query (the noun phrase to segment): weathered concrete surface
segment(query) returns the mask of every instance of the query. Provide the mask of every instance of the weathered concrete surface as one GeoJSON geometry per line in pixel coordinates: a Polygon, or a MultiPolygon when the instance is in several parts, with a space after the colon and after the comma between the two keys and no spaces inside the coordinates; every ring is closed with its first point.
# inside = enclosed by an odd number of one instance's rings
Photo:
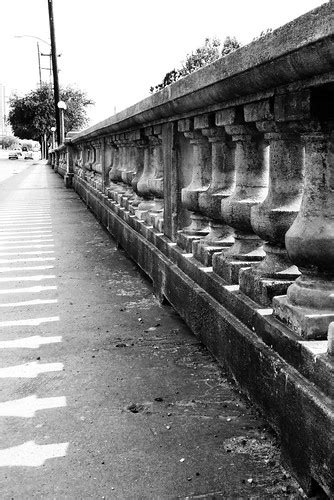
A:
{"type": "Polygon", "coordinates": [[[42,373],[35,378],[0,377],[0,412],[5,413],[2,403],[35,395],[39,398],[66,398],[66,405],[38,411],[32,417],[0,416],[0,476],[1,498],[227,498],[234,497],[287,498],[301,495],[297,485],[279,466],[279,452],[263,422],[229,383],[208,352],[170,307],[160,305],[154,297],[151,286],[102,228],[73,191],[64,189],[62,180],[48,167],[38,164],[1,184],[0,221],[1,258],[0,269],[0,305],[40,299],[58,301],[47,304],[1,307],[0,342],[40,335],[44,339],[51,336],[62,336],[61,342],[43,345],[39,348],[0,348],[2,368],[27,363],[63,363],[63,370],[42,373]],[[39,445],[67,444],[65,456],[47,459],[42,465],[32,467],[33,457],[28,458],[28,465],[18,466],[19,452],[15,451],[12,466],[5,466],[10,452],[2,450],[31,441],[39,445]],[[41,240],[54,238],[53,247],[22,249],[9,247],[31,245],[40,230],[41,240]],[[55,253],[16,256],[2,255],[22,251],[50,251],[55,253]],[[21,290],[36,286],[54,286],[58,288],[34,292],[21,290]],[[29,326],[28,320],[45,318],[39,326],[29,326]],[[37,275],[49,275],[39,281],[22,281],[37,275]],[[29,262],[26,258],[54,258],[55,260],[29,262]],[[35,266],[53,266],[47,269],[27,269],[35,266]],[[19,258],[22,262],[5,262],[1,260],[19,258]],[[21,324],[8,324],[7,321],[21,321],[21,324]],[[50,214],[53,226],[47,223],[50,214]]]}

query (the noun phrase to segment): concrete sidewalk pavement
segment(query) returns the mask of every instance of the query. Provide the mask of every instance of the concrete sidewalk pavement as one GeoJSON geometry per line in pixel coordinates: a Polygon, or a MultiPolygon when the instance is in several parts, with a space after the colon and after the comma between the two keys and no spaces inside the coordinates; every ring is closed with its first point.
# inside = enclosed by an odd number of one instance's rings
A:
{"type": "Polygon", "coordinates": [[[262,420],[228,380],[211,356],[170,307],[160,305],[154,296],[151,285],[102,228],[73,191],[65,189],[61,178],[41,161],[0,184],[0,390],[0,477],[1,499],[53,498],[62,499],[108,498],[112,499],[183,498],[295,498],[303,496],[297,484],[279,465],[279,450],[262,420]]]}

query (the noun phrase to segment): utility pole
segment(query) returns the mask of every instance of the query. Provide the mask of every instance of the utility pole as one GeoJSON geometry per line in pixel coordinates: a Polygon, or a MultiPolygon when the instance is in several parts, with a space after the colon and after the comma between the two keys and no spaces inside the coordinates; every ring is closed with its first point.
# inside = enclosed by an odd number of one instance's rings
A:
{"type": "Polygon", "coordinates": [[[48,10],[49,14],[50,34],[51,48],[52,62],[53,76],[54,88],[54,102],[55,106],[56,126],[57,142],[60,146],[61,135],[60,137],[60,111],[58,107],[58,103],[60,99],[59,96],[58,67],[57,69],[57,56],[55,36],[54,22],[53,11],[53,7],[52,0],[48,0],[48,10]]]}
{"type": "Polygon", "coordinates": [[[40,88],[42,85],[41,68],[41,63],[40,54],[41,56],[40,51],[39,42],[37,42],[37,46],[38,62],[39,74],[39,78],[40,88]]]}

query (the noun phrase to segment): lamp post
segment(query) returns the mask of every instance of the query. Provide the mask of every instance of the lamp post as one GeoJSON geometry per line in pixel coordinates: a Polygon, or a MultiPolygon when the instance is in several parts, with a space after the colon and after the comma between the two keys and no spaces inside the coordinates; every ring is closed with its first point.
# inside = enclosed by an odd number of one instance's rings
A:
{"type": "Polygon", "coordinates": [[[55,147],[55,137],[56,127],[51,127],[51,129],[50,129],[52,133],[52,148],[54,151],[55,147]]]}
{"type": "Polygon", "coordinates": [[[58,110],[59,108],[60,118],[60,133],[59,144],[57,145],[60,145],[64,143],[65,134],[64,121],[64,113],[67,108],[66,103],[63,101],[59,101],[57,104],[58,110]]]}

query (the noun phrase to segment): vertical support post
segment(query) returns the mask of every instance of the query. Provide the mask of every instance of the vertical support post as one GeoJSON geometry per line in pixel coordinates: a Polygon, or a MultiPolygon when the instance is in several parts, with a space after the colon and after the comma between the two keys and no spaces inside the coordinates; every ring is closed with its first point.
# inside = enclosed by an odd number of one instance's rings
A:
{"type": "Polygon", "coordinates": [[[60,111],[58,107],[58,103],[60,99],[59,96],[59,83],[58,79],[57,56],[55,36],[54,22],[53,9],[53,5],[52,0],[48,0],[48,8],[49,16],[50,32],[51,48],[52,66],[53,72],[54,92],[54,96],[55,112],[57,129],[56,134],[57,132],[57,141],[60,146],[61,141],[60,128],[61,127],[60,120],[60,111]]]}

